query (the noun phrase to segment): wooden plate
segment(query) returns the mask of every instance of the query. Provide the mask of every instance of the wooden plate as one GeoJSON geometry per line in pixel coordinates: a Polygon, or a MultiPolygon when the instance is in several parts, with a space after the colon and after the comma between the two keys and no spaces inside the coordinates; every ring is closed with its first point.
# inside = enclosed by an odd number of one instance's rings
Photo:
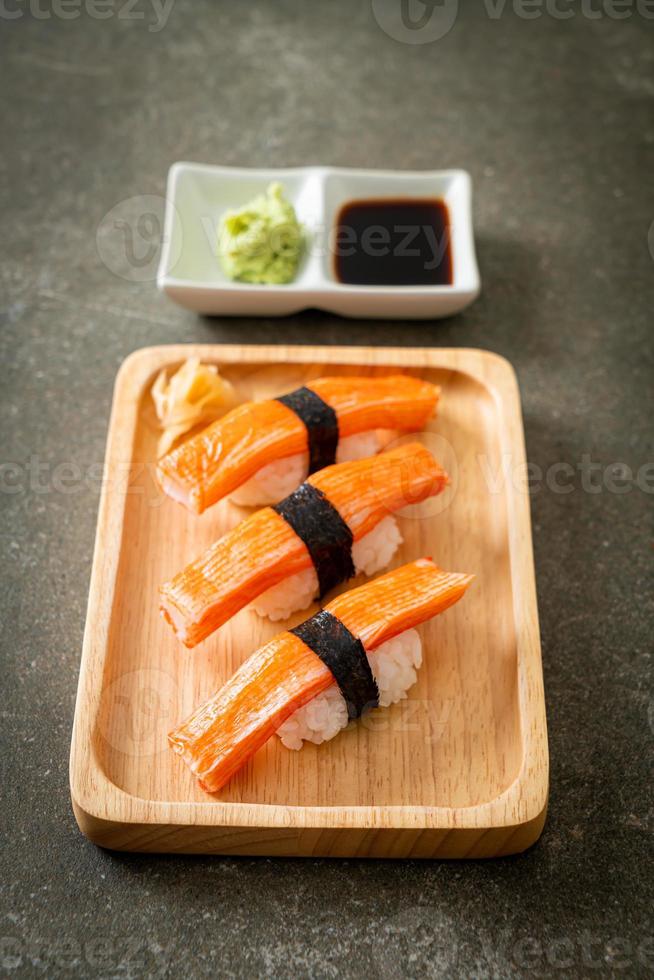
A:
{"type": "Polygon", "coordinates": [[[128,850],[246,854],[405,857],[487,857],[522,851],[537,839],[545,822],[548,786],[548,751],[523,436],[518,390],[512,367],[499,356],[476,350],[227,346],[175,346],[144,349],[127,358],[117,378],[107,449],[107,477],[101,500],[71,754],[71,792],[76,818],[85,835],[105,847],[128,850]],[[473,572],[477,578],[460,604],[422,628],[426,660],[407,702],[371,714],[329,743],[290,752],[275,737],[219,795],[205,795],[167,744],[166,733],[228,678],[240,662],[279,629],[246,609],[192,652],[182,647],[158,613],[157,587],[245,515],[227,500],[197,518],[160,494],[153,477],[158,431],[148,389],[159,370],[193,355],[218,364],[244,397],[267,398],[326,373],[357,374],[408,370],[443,386],[438,416],[421,438],[449,470],[453,484],[440,498],[404,512],[400,520],[405,541],[395,564],[429,554],[447,570],[473,572]]]}

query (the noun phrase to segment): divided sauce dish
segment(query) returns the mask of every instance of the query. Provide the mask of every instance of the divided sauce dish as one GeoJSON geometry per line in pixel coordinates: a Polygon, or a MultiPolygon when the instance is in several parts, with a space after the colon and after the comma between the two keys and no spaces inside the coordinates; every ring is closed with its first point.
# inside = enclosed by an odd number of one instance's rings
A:
{"type": "MultiPolygon", "coordinates": [[[[383,171],[320,167],[285,169],[246,169],[179,162],[173,165],[168,176],[163,243],[157,281],[159,288],[175,302],[200,314],[283,316],[314,306],[343,316],[389,318],[439,318],[460,312],[475,299],[481,288],[475,252],[471,204],[472,192],[470,175],[462,170],[426,171],[383,171]],[[448,243],[451,254],[451,285],[355,285],[338,282],[334,256],[340,246],[335,224],[343,206],[355,200],[428,199],[442,200],[449,215],[448,243]],[[274,182],[282,183],[285,195],[293,205],[306,237],[303,255],[294,281],[283,284],[255,284],[231,280],[222,269],[218,255],[218,226],[224,212],[241,207],[274,182]]],[[[404,236],[404,248],[411,248],[410,236],[404,236]]]]}

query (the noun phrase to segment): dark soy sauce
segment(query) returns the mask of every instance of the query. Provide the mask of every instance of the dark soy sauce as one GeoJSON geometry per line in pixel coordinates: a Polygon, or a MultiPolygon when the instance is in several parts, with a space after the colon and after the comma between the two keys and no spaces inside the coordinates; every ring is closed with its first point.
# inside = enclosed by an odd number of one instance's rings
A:
{"type": "Polygon", "coordinates": [[[452,285],[452,267],[449,216],[445,203],[439,199],[393,199],[354,200],[343,205],[336,219],[334,243],[334,267],[337,280],[346,284],[369,285],[452,285]]]}

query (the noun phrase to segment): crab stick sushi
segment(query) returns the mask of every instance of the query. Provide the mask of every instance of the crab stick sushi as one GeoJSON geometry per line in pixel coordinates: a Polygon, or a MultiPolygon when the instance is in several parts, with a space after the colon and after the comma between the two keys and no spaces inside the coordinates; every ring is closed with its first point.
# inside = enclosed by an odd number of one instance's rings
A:
{"type": "Polygon", "coordinates": [[[428,450],[418,443],[410,443],[373,457],[349,463],[335,464],[316,473],[279,504],[255,512],[216,542],[200,557],[160,589],[160,609],[184,645],[193,647],[250,602],[260,615],[276,620],[308,607],[313,600],[361,571],[370,576],[388,565],[402,540],[393,512],[439,493],[449,481],[447,475],[428,450]]]}
{"type": "Polygon", "coordinates": [[[157,465],[157,478],[164,492],[198,514],[230,493],[234,502],[245,505],[260,505],[278,502],[299,486],[308,475],[334,463],[355,460],[378,452],[393,433],[420,431],[435,411],[439,393],[438,387],[409,375],[396,375],[385,377],[327,377],[310,381],[308,385],[276,399],[242,404],[163,457],[157,465]]]}
{"type": "Polygon", "coordinates": [[[169,735],[169,742],[209,793],[217,791],[276,733],[287,747],[299,749],[305,740],[321,742],[330,738],[365,711],[403,699],[414,682],[421,659],[420,639],[414,628],[460,600],[472,578],[468,575],[444,572],[428,559],[420,559],[335,598],[321,611],[292,630],[284,631],[254,653],[216,695],[200,706],[187,721],[169,735]]]}

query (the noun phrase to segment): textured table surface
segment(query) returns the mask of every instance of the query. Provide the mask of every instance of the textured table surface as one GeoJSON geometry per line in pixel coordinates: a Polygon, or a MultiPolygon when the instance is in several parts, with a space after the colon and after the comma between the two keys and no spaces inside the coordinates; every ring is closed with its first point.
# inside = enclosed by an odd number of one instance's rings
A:
{"type": "Polygon", "coordinates": [[[651,877],[653,707],[649,671],[652,647],[652,338],[654,221],[653,23],[645,6],[616,10],[600,1],[550,7],[446,3],[424,26],[399,30],[381,3],[223,3],[176,0],[171,9],[140,0],[133,7],[42,3],[8,3],[0,15],[3,112],[1,171],[2,460],[3,834],[1,966],[15,976],[464,976],[650,976],[654,965],[651,877]],[[148,857],[104,853],[85,841],[72,818],[67,787],[68,752],[98,499],[89,468],[102,461],[113,380],[122,358],[139,346],[180,341],[276,341],[481,347],[502,353],[515,365],[522,391],[529,460],[543,470],[532,504],[551,752],[551,811],[541,842],[523,856],[488,864],[148,857]],[[162,196],[168,166],[177,159],[269,166],[317,163],[386,168],[465,167],[471,172],[483,294],[465,314],[444,322],[350,322],[312,311],[281,321],[202,319],[176,308],[156,291],[149,245],[157,230],[137,223],[143,196],[162,196]],[[606,466],[628,465],[632,478],[616,481],[606,466]]]}

